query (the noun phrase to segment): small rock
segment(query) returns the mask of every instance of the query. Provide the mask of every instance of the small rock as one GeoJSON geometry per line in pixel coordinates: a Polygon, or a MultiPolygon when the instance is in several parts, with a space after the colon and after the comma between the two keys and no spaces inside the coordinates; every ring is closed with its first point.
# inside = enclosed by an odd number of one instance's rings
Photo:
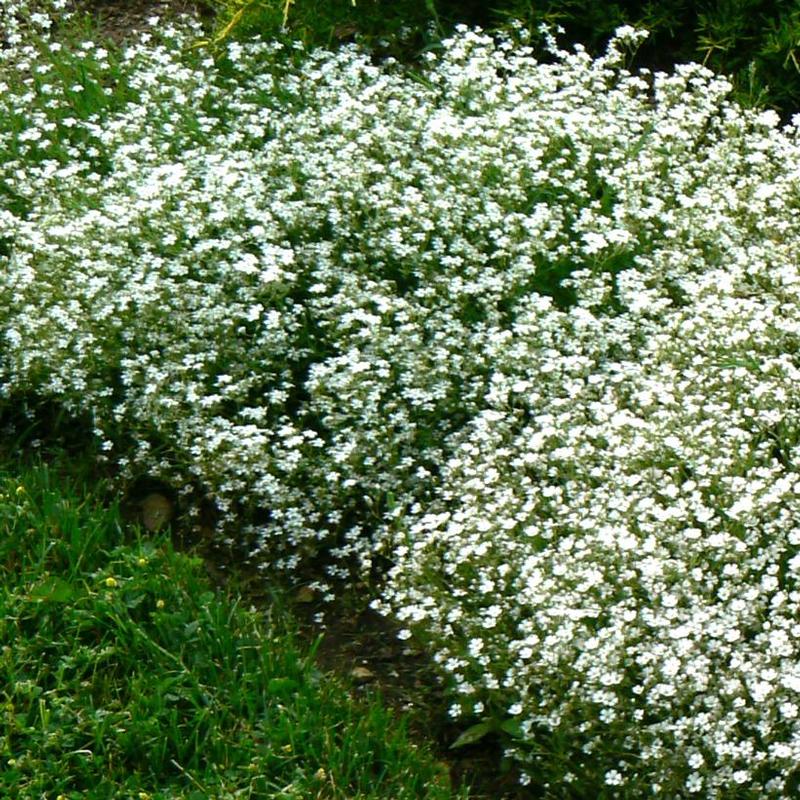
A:
{"type": "Polygon", "coordinates": [[[357,683],[362,684],[370,682],[375,679],[375,675],[371,670],[364,666],[357,666],[352,669],[350,674],[352,679],[357,683]]]}
{"type": "Polygon", "coordinates": [[[173,505],[169,499],[158,493],[151,493],[144,498],[141,504],[143,525],[148,531],[157,532],[162,528],[172,519],[174,512],[173,505]]]}

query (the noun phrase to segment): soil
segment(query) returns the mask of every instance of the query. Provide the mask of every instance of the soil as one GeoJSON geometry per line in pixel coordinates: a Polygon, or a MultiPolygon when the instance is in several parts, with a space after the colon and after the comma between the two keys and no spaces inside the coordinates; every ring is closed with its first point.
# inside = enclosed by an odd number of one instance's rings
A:
{"type": "Polygon", "coordinates": [[[102,34],[118,44],[128,41],[149,27],[147,20],[154,16],[169,20],[185,14],[202,21],[210,21],[213,17],[213,12],[209,3],[202,0],[71,0],[73,9],[90,14],[98,23],[102,34]]]}
{"type": "MultiPolygon", "coordinates": [[[[336,676],[351,686],[351,693],[357,697],[379,696],[385,704],[405,719],[413,737],[432,746],[437,759],[447,768],[454,786],[470,785],[470,800],[534,800],[535,790],[519,785],[519,771],[513,767],[501,774],[503,746],[497,737],[487,736],[475,744],[452,751],[451,745],[467,726],[451,723],[447,713],[449,704],[432,661],[423,651],[398,638],[399,627],[364,604],[364,597],[375,596],[368,586],[357,597],[351,593],[330,603],[322,603],[302,586],[284,594],[293,595],[292,614],[299,624],[299,632],[308,645],[316,647],[316,662],[322,671],[336,676]]],[[[240,567],[241,561],[217,547],[210,528],[199,542],[195,533],[182,538],[179,518],[172,529],[177,547],[189,547],[203,556],[209,577],[221,589],[230,588],[257,607],[268,608],[272,600],[269,586],[260,572],[240,567]]]]}

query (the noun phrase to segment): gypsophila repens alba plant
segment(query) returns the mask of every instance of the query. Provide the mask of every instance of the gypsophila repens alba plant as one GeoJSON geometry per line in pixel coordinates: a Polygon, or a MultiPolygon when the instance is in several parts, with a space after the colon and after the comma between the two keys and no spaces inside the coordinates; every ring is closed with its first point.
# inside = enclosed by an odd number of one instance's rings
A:
{"type": "Polygon", "coordinates": [[[92,85],[67,84],[40,25],[27,52],[27,27],[2,52],[13,79],[0,78],[0,373],[3,396],[54,398],[71,412],[93,416],[99,444],[131,475],[157,475],[182,491],[201,486],[220,511],[220,535],[240,545],[252,563],[281,570],[327,559],[330,593],[335,579],[368,574],[375,558],[390,566],[376,608],[394,617],[433,654],[452,693],[451,716],[502,732],[523,776],[549,797],[779,798],[792,795],[800,749],[800,475],[797,471],[800,304],[797,129],[778,129],[775,114],[741,110],[726,99],[731,86],[696,64],[632,76],[621,65],[643,34],[622,28],[602,59],[551,47],[545,64],[525,44],[462,29],[415,75],[347,46],[335,53],[261,42],[231,44],[218,62],[189,47],[196,32],[162,26],[111,57],[85,43],[92,85]]]}

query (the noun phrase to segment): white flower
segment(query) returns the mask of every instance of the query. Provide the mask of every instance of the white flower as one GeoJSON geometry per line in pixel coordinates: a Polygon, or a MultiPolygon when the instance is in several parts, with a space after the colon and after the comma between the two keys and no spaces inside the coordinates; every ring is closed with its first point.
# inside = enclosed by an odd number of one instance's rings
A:
{"type": "Polygon", "coordinates": [[[695,770],[700,769],[705,763],[705,759],[701,753],[695,752],[690,755],[688,759],[688,763],[691,768],[695,770]]]}
{"type": "Polygon", "coordinates": [[[727,513],[732,519],[739,519],[752,511],[754,507],[754,499],[750,496],[745,496],[738,499],[733,505],[728,508],[727,513]]]}
{"type": "Polygon", "coordinates": [[[702,776],[698,772],[693,772],[688,777],[685,784],[686,790],[690,793],[696,793],[702,790],[703,784],[702,776]]]}
{"type": "Polygon", "coordinates": [[[604,780],[605,784],[611,786],[621,786],[624,782],[624,778],[622,774],[617,770],[610,770],[605,773],[604,780]]]}

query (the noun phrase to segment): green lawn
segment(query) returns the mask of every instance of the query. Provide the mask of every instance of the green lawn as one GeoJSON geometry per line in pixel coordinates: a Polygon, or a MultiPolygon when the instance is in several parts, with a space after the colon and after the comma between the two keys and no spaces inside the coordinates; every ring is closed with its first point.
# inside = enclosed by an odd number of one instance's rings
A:
{"type": "Polygon", "coordinates": [[[267,608],[247,608],[236,594],[213,591],[199,558],[173,550],[169,535],[145,533],[122,522],[117,505],[104,506],[100,488],[90,492],[79,481],[45,465],[16,469],[7,463],[0,473],[0,696],[2,702],[0,795],[21,800],[44,798],[293,798],[436,799],[468,796],[450,789],[446,768],[408,738],[403,722],[375,701],[355,701],[343,683],[315,668],[313,649],[302,645],[277,600],[267,608]]]}

